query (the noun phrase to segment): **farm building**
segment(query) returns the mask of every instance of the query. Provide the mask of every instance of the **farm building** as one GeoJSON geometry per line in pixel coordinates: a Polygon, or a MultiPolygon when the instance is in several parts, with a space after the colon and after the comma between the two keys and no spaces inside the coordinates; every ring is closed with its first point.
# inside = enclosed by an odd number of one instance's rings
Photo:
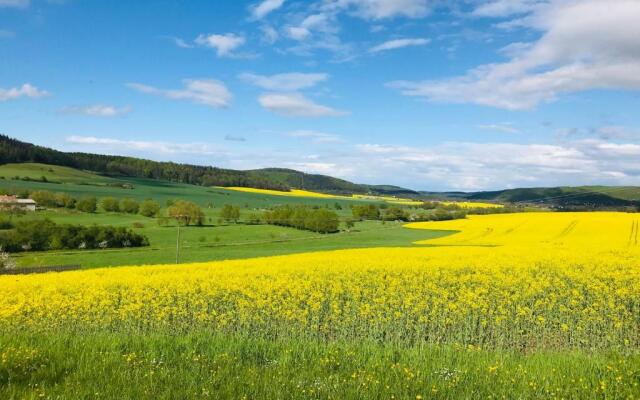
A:
{"type": "Polygon", "coordinates": [[[0,209],[15,209],[27,211],[36,211],[37,203],[32,199],[21,199],[14,196],[8,196],[4,195],[0,197],[0,209]]]}

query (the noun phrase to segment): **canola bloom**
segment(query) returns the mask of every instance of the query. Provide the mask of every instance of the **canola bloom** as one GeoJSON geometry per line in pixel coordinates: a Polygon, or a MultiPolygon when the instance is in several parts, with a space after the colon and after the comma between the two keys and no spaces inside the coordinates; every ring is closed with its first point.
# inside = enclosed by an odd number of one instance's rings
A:
{"type": "Polygon", "coordinates": [[[468,220],[414,224],[412,228],[461,230],[456,234],[427,242],[432,246],[349,250],[183,265],[127,267],[24,276],[0,276],[0,329],[154,331],[162,329],[178,332],[197,330],[262,337],[299,337],[326,340],[375,340],[407,344],[446,343],[505,349],[613,349],[626,352],[640,349],[640,253],[638,243],[638,215],[618,213],[532,213],[472,217],[468,220]]]}
{"type": "Polygon", "coordinates": [[[231,190],[250,193],[270,195],[283,196],[300,197],[323,198],[339,198],[340,196],[302,190],[294,189],[289,190],[291,191],[280,191],[274,190],[262,189],[243,187],[220,187],[223,189],[231,190]]]}

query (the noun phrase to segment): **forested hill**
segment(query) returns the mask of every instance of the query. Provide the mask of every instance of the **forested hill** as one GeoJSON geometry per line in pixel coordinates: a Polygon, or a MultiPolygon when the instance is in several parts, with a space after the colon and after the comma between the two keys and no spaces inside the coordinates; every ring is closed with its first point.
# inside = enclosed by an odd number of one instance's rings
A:
{"type": "Polygon", "coordinates": [[[522,188],[466,193],[462,192],[438,193],[421,192],[423,195],[477,201],[493,201],[511,203],[522,203],[544,205],[565,208],[580,208],[584,209],[622,207],[636,207],[640,205],[640,187],[628,186],[579,186],[577,187],[556,187],[522,188]]]}
{"type": "Polygon", "coordinates": [[[238,186],[287,191],[292,188],[297,188],[334,193],[398,193],[413,192],[406,189],[387,186],[378,187],[358,184],[324,175],[308,174],[293,170],[272,168],[246,171],[235,170],[170,162],[161,162],[131,157],[85,153],[64,152],[20,141],[0,134],[0,164],[33,162],[74,168],[111,176],[124,176],[157,179],[206,186],[238,186]]]}

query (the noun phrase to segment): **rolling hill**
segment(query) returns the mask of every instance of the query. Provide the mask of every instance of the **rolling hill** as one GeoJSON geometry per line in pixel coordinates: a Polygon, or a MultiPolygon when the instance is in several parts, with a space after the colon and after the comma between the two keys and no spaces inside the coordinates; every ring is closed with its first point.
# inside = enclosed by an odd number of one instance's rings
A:
{"type": "Polygon", "coordinates": [[[204,166],[155,161],[131,157],[85,153],[63,152],[21,141],[0,134],[0,164],[36,163],[66,167],[92,172],[111,177],[122,177],[145,178],[205,186],[237,186],[286,191],[295,188],[338,194],[365,193],[390,194],[395,192],[406,194],[411,193],[417,196],[417,192],[393,186],[377,186],[363,185],[324,175],[306,173],[289,169],[271,168],[243,171],[204,166]]]}
{"type": "Polygon", "coordinates": [[[428,192],[420,192],[424,195],[436,198],[440,196],[450,199],[463,199],[473,201],[491,201],[507,203],[522,203],[574,208],[573,207],[597,208],[606,207],[631,207],[640,205],[640,187],[628,186],[577,186],[579,187],[521,188],[493,191],[486,191],[465,193],[461,192],[440,193],[428,192]]]}

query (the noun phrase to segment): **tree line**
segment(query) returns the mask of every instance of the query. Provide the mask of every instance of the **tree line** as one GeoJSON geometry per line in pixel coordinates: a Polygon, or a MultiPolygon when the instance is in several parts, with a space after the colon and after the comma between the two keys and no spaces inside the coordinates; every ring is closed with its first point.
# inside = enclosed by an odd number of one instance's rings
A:
{"type": "Polygon", "coordinates": [[[50,220],[40,220],[22,221],[10,230],[0,232],[0,248],[5,251],[12,252],[76,249],[94,249],[117,248],[149,246],[149,242],[147,237],[124,227],[102,226],[95,225],[91,226],[64,224],[57,224],[50,220]]]}
{"type": "Polygon", "coordinates": [[[287,191],[291,189],[287,185],[246,171],[240,171],[204,166],[153,161],[131,157],[104,155],[85,153],[67,153],[13,139],[5,135],[0,135],[0,164],[31,162],[62,166],[91,171],[107,175],[135,177],[166,180],[175,182],[207,186],[238,186],[287,191]]]}
{"type": "Polygon", "coordinates": [[[309,206],[299,205],[294,206],[290,205],[282,205],[269,210],[264,213],[264,222],[268,224],[275,225],[284,226],[321,233],[333,233],[338,231],[339,223],[339,218],[336,213],[325,208],[314,208],[309,206]]]}

